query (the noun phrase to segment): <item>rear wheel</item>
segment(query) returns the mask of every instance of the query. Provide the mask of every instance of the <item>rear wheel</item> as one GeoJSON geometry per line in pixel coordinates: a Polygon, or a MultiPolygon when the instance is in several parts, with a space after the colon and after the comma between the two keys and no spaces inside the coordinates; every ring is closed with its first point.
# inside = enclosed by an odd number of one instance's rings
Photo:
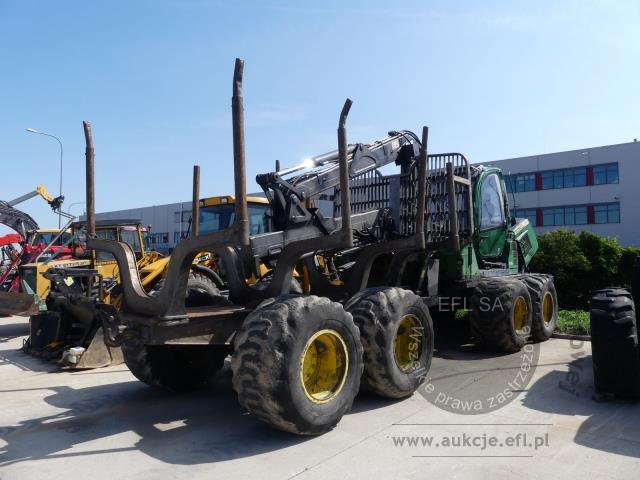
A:
{"type": "Polygon", "coordinates": [[[340,304],[321,297],[284,295],[264,302],[246,318],[236,337],[234,352],[232,356],[233,384],[241,405],[259,419],[278,429],[302,435],[316,435],[331,430],[350,409],[359,388],[362,371],[362,349],[357,328],[351,317],[340,304]]]}
{"type": "Polygon", "coordinates": [[[410,396],[425,380],[430,367],[433,353],[434,337],[432,321],[428,309],[420,297],[410,291],[393,287],[380,287],[363,290],[348,301],[345,307],[353,316],[355,322],[359,329],[364,350],[364,364],[363,387],[384,397],[399,398],[410,396]]]}
{"type": "MultiPolygon", "coordinates": [[[[123,342],[122,349],[124,361],[136,378],[149,385],[170,391],[180,392],[192,390],[204,387],[211,383],[218,371],[224,366],[224,361],[229,354],[230,346],[222,345],[146,345],[135,339],[123,342]]],[[[189,276],[185,298],[185,306],[192,307],[229,303],[228,298],[221,296],[215,284],[210,278],[199,272],[192,271],[189,276]]],[[[164,280],[160,280],[151,293],[158,292],[162,287],[164,280]]]]}
{"type": "Polygon", "coordinates": [[[122,352],[126,364],[136,378],[149,385],[166,390],[178,392],[193,390],[207,386],[213,379],[218,371],[223,367],[225,358],[229,355],[229,348],[225,346],[195,345],[146,345],[136,340],[130,340],[122,343],[122,352]]]}
{"type": "Polygon", "coordinates": [[[531,297],[527,288],[523,282],[517,279],[503,278],[483,279],[476,288],[471,299],[470,325],[472,334],[482,345],[499,352],[511,353],[519,351],[524,345],[531,334],[532,318],[532,306],[531,297]]]}
{"type": "Polygon", "coordinates": [[[529,274],[520,278],[528,288],[531,297],[532,307],[532,337],[534,341],[539,342],[544,341],[550,338],[554,332],[558,315],[558,299],[552,276],[548,275],[543,275],[529,274]]]}

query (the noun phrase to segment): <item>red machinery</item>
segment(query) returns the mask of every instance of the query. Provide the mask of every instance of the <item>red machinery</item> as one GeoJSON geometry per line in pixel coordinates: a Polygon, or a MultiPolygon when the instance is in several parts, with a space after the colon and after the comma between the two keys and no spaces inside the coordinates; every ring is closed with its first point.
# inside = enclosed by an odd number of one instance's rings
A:
{"type": "Polygon", "coordinates": [[[0,291],[11,292],[20,292],[20,279],[17,273],[20,265],[31,263],[37,259],[43,261],[54,258],[61,259],[66,259],[71,257],[72,252],[70,247],[64,245],[70,237],[68,233],[63,232],[55,242],[50,241],[56,236],[58,232],[36,230],[28,233],[27,238],[23,239],[20,234],[10,234],[0,237],[0,291]]]}
{"type": "Polygon", "coordinates": [[[24,212],[15,208],[16,205],[36,196],[41,196],[51,207],[53,211],[73,221],[73,216],[60,211],[64,196],[52,197],[43,186],[38,186],[35,190],[10,201],[0,201],[0,223],[5,225],[17,232],[0,237],[0,291],[18,293],[20,289],[20,278],[17,274],[19,265],[54,258],[62,259],[71,257],[71,249],[65,245],[69,235],[65,232],[66,227],[61,230],[41,230],[33,218],[24,212]]]}

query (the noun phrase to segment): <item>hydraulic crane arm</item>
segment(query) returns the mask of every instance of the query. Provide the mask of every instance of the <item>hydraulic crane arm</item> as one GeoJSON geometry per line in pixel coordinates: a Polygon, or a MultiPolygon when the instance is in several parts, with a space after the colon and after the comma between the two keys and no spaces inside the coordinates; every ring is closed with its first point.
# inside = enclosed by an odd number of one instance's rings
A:
{"type": "MultiPolygon", "coordinates": [[[[274,172],[258,175],[255,180],[263,189],[270,201],[273,197],[270,190],[278,197],[280,192],[285,198],[292,194],[302,201],[329,189],[339,187],[339,176],[338,151],[336,150],[306,160],[302,165],[279,172],[274,172]],[[290,174],[303,169],[315,167],[322,167],[316,170],[291,177],[290,174]]],[[[349,145],[348,150],[349,174],[351,178],[394,162],[398,164],[405,160],[411,160],[419,155],[420,142],[414,133],[407,131],[400,132],[390,132],[388,138],[369,144],[361,144],[349,145]]]]}
{"type": "Polygon", "coordinates": [[[36,221],[26,213],[14,207],[38,195],[49,204],[53,211],[69,219],[74,217],[60,210],[65,196],[52,197],[48,192],[44,186],[37,186],[36,189],[7,202],[0,200],[0,223],[5,225],[17,232],[25,239],[28,231],[39,229],[39,227],[36,221]]]}
{"type": "Polygon", "coordinates": [[[50,194],[44,186],[41,185],[36,187],[36,189],[26,194],[20,196],[8,202],[6,202],[8,206],[14,207],[19,204],[24,202],[34,197],[39,196],[45,200],[52,208],[56,212],[61,206],[64,200],[64,196],[54,197],[50,194]]]}
{"type": "MultiPolygon", "coordinates": [[[[258,175],[255,181],[261,186],[271,205],[270,220],[273,230],[285,230],[313,221],[326,232],[334,228],[329,220],[324,218],[317,209],[309,210],[304,203],[321,192],[332,191],[340,185],[340,172],[338,151],[332,151],[306,160],[303,164],[289,169],[258,175]],[[303,174],[291,175],[305,169],[303,174]]],[[[419,158],[421,144],[416,135],[408,131],[390,132],[387,138],[368,144],[354,144],[347,147],[348,173],[350,180],[394,162],[398,165],[410,165],[419,158]]]]}

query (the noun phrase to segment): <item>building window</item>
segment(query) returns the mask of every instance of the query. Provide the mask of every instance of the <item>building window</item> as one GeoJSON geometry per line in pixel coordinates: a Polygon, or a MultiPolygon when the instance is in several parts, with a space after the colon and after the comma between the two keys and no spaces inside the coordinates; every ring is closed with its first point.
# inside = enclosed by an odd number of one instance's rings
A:
{"type": "Polygon", "coordinates": [[[581,206],[577,207],[571,207],[574,209],[575,213],[575,225],[584,225],[588,224],[588,214],[587,207],[585,206],[581,206]]]}
{"type": "Polygon", "coordinates": [[[536,214],[536,209],[517,209],[516,208],[515,213],[516,218],[525,218],[529,221],[532,226],[536,226],[537,225],[536,214]]]}
{"type": "Polygon", "coordinates": [[[609,204],[595,205],[594,208],[594,223],[598,224],[615,223],[620,223],[620,211],[618,203],[613,203],[609,204]]]}
{"type": "Polygon", "coordinates": [[[542,181],[542,189],[545,190],[549,189],[560,188],[559,186],[556,186],[556,176],[559,180],[558,185],[562,184],[562,178],[561,171],[547,171],[541,173],[542,181]]]}
{"type": "MultiPolygon", "coordinates": [[[[585,225],[589,224],[588,210],[589,206],[584,205],[580,206],[553,207],[542,209],[543,223],[544,226],[562,226],[585,225]]],[[[594,216],[593,223],[597,224],[620,223],[620,218],[619,203],[610,203],[612,204],[593,205],[594,216]]]]}
{"type": "Polygon", "coordinates": [[[169,242],[169,234],[170,233],[167,232],[163,233],[153,233],[149,235],[149,239],[151,244],[154,245],[159,245],[168,244],[169,242]]]}
{"type": "Polygon", "coordinates": [[[175,231],[174,234],[174,244],[176,244],[180,242],[182,234],[180,231],[175,231]]]}
{"type": "Polygon", "coordinates": [[[564,188],[581,187],[586,185],[586,167],[578,167],[580,168],[565,169],[563,173],[564,173],[564,188]]]}
{"type": "Polygon", "coordinates": [[[619,179],[618,164],[614,163],[615,164],[599,165],[593,167],[593,185],[610,184],[615,184],[619,183],[619,179]]]}
{"type": "Polygon", "coordinates": [[[536,190],[535,181],[535,174],[531,173],[532,174],[521,174],[505,176],[504,178],[508,193],[514,192],[518,193],[536,190]]]}
{"type": "Polygon", "coordinates": [[[587,206],[579,206],[571,207],[564,207],[564,225],[584,225],[588,223],[587,206]]]}
{"type": "Polygon", "coordinates": [[[558,170],[547,171],[541,172],[542,186],[541,184],[543,190],[554,189],[580,187],[586,186],[587,182],[587,176],[586,167],[579,167],[575,168],[571,168],[558,170]]]}

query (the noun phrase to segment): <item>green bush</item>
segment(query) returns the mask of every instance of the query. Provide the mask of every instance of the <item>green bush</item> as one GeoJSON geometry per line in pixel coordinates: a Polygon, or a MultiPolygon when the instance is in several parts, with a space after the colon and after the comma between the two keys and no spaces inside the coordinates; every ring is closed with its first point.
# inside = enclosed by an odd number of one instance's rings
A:
{"type": "Polygon", "coordinates": [[[554,274],[560,305],[565,309],[588,309],[591,293],[595,290],[612,286],[630,287],[635,258],[640,254],[640,249],[633,247],[621,247],[615,239],[601,237],[591,232],[583,232],[579,234],[565,230],[556,230],[539,236],[539,250],[530,264],[531,271],[554,274]]]}

